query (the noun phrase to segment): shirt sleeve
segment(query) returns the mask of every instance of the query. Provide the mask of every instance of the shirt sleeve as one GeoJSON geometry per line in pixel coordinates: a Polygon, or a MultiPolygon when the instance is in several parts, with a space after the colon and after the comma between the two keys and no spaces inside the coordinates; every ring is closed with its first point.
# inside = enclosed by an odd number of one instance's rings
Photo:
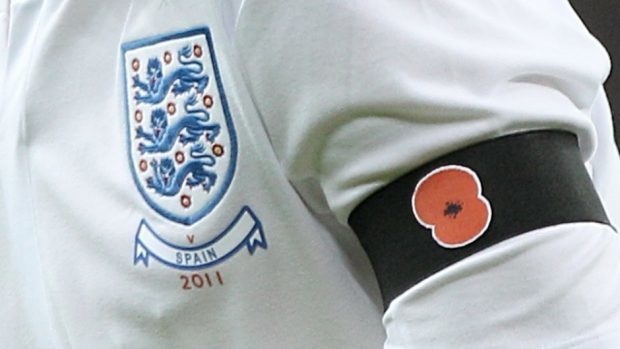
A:
{"type": "Polygon", "coordinates": [[[591,175],[596,189],[607,210],[607,214],[611,222],[616,228],[620,228],[620,182],[617,175],[620,174],[620,159],[617,145],[614,139],[613,127],[610,107],[604,89],[601,87],[591,109],[592,120],[596,127],[597,137],[597,148],[589,163],[591,170],[591,175]]]}
{"type": "MultiPolygon", "coordinates": [[[[557,129],[576,133],[584,161],[592,159],[593,175],[599,192],[606,191],[612,181],[604,178],[603,153],[611,154],[610,140],[596,129],[591,113],[601,109],[601,86],[610,69],[609,58],[600,43],[592,37],[565,0],[526,1],[386,0],[347,1],[245,0],[237,23],[235,41],[244,69],[245,78],[276,153],[288,177],[312,209],[331,211],[345,225],[350,213],[363,200],[398,177],[439,156],[485,140],[530,130],[557,129]],[[597,149],[597,135],[602,137],[605,144],[597,149]]],[[[549,227],[497,244],[434,275],[400,295],[390,305],[383,318],[387,334],[386,348],[577,347],[612,348],[618,344],[620,273],[618,239],[607,226],[586,223],[549,227]]]]}
{"type": "Polygon", "coordinates": [[[310,202],[321,201],[307,187],[317,188],[343,224],[352,210],[366,197],[395,178],[438,156],[482,140],[527,130],[556,128],[577,133],[585,158],[591,157],[595,145],[595,132],[588,114],[600,87],[609,72],[609,59],[605,51],[583,26],[566,1],[553,0],[534,3],[526,1],[497,2],[444,0],[440,1],[379,1],[349,2],[322,0],[312,1],[246,0],[238,21],[236,39],[248,82],[277,154],[291,181],[310,202]]]}

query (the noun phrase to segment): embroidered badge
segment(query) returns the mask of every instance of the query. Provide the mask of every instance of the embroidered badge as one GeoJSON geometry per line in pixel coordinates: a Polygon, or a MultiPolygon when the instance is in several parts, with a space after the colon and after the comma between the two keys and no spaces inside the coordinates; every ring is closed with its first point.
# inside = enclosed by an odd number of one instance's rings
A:
{"type": "Polygon", "coordinates": [[[416,186],[412,199],[413,212],[418,222],[423,226],[431,230],[433,239],[441,246],[447,248],[456,248],[468,245],[484,234],[490,224],[492,212],[489,201],[482,194],[482,185],[476,173],[468,168],[456,165],[450,165],[435,169],[420,180],[416,186]]]}
{"type": "MultiPolygon", "coordinates": [[[[183,32],[149,38],[122,44],[122,58],[124,65],[127,136],[130,166],[135,184],[141,196],[151,208],[166,219],[187,226],[194,224],[212,212],[225,196],[235,175],[238,147],[234,123],[226,98],[209,29],[205,27],[183,32]]],[[[226,259],[245,245],[252,254],[257,247],[267,248],[260,221],[248,206],[244,206],[228,228],[212,241],[197,246],[180,246],[167,241],[144,220],[139,225],[135,244],[134,263],[142,261],[146,266],[151,255],[163,263],[181,269],[204,268],[226,259]]],[[[195,241],[192,235],[190,245],[195,241]]]]}
{"type": "Polygon", "coordinates": [[[197,246],[182,246],[171,243],[164,239],[144,220],[140,223],[135,243],[134,264],[141,262],[147,267],[149,263],[149,257],[152,256],[160,262],[173,268],[190,270],[203,269],[216,265],[230,257],[245,247],[252,256],[258,247],[266,249],[267,245],[261,225],[256,216],[248,207],[244,207],[230,225],[214,239],[197,246]]]}

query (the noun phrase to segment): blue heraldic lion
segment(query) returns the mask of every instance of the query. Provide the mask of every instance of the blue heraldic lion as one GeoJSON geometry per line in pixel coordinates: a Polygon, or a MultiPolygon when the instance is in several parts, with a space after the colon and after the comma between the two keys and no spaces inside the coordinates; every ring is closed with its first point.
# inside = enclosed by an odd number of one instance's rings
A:
{"type": "Polygon", "coordinates": [[[203,72],[204,68],[203,64],[198,60],[191,60],[192,50],[190,46],[185,46],[177,52],[178,60],[181,66],[165,76],[163,75],[161,62],[159,58],[155,57],[149,59],[147,67],[146,81],[142,81],[137,73],[132,78],[133,84],[139,91],[135,93],[134,97],[138,104],[143,103],[156,104],[164,100],[170,90],[175,96],[184,93],[195,87],[198,92],[203,93],[208,84],[209,78],[203,72]]]}
{"type": "Polygon", "coordinates": [[[215,157],[204,153],[206,148],[201,144],[197,144],[192,147],[190,154],[193,159],[185,164],[177,170],[173,160],[167,156],[160,161],[154,160],[151,161],[151,166],[154,170],[154,176],[147,178],[147,187],[153,189],[158,193],[165,196],[176,196],[180,191],[184,183],[190,188],[200,185],[207,192],[216,182],[217,174],[207,169],[216,163],[215,157]]]}
{"type": "Polygon", "coordinates": [[[194,93],[184,104],[184,109],[186,113],[181,119],[169,126],[167,113],[159,107],[152,112],[150,125],[152,132],[145,132],[142,126],[136,128],[137,138],[146,140],[138,144],[138,149],[142,154],[147,153],[157,153],[166,152],[172,149],[178,139],[183,145],[191,143],[197,142],[202,135],[206,133],[206,139],[211,142],[214,142],[220,131],[220,125],[215,123],[210,122],[209,113],[203,109],[189,108],[197,103],[197,98],[194,93]]]}

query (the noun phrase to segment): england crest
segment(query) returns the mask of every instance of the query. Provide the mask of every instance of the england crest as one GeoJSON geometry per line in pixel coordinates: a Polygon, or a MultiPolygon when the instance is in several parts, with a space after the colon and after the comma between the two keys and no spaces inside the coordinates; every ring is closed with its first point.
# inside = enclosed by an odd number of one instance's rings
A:
{"type": "Polygon", "coordinates": [[[234,124],[227,103],[209,29],[201,28],[188,31],[129,42],[122,46],[128,149],[131,169],[136,186],[144,199],[152,209],[168,219],[181,224],[191,225],[210,213],[222,199],[231,184],[235,171],[237,155],[237,141],[234,124]]]}

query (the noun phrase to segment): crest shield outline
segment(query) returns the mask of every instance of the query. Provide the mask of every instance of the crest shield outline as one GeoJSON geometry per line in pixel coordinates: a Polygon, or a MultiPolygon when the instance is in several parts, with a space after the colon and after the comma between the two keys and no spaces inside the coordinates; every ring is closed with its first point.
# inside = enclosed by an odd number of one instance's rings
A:
{"type": "Polygon", "coordinates": [[[161,216],[180,224],[192,225],[210,213],[219,204],[231,185],[235,173],[238,149],[237,137],[218,66],[211,34],[208,26],[128,42],[121,45],[127,146],[129,163],[135,185],[146,203],[161,216]]]}

